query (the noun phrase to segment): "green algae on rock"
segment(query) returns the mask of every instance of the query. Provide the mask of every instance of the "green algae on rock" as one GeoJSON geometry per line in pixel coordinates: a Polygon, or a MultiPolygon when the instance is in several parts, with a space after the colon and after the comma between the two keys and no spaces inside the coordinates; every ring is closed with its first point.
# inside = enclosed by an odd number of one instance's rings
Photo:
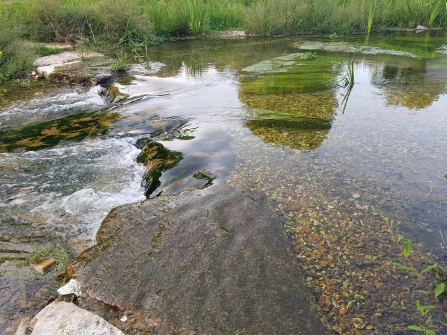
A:
{"type": "Polygon", "coordinates": [[[239,98],[246,106],[251,108],[249,119],[245,124],[253,133],[267,142],[300,150],[310,150],[320,146],[326,138],[335,115],[335,110],[338,105],[334,91],[329,88],[335,87],[335,80],[337,73],[337,64],[336,59],[309,53],[286,55],[245,68],[244,71],[249,71],[256,74],[256,79],[246,78],[241,82],[239,98]]]}
{"type": "Polygon", "coordinates": [[[251,78],[243,78],[241,84],[242,89],[245,93],[260,94],[275,94],[300,93],[322,91],[326,90],[335,86],[335,80],[337,73],[333,68],[337,63],[337,59],[326,56],[307,57],[305,53],[301,54],[297,53],[275,58],[244,68],[243,71],[257,75],[255,79],[251,78]]]}
{"type": "Polygon", "coordinates": [[[137,142],[137,146],[141,148],[142,152],[137,158],[137,162],[142,163],[146,166],[147,172],[144,178],[143,185],[145,189],[145,194],[148,198],[161,184],[160,179],[162,173],[178,165],[178,164],[183,158],[183,154],[179,152],[169,150],[161,144],[149,139],[142,139],[137,142]]]}
{"type": "Polygon", "coordinates": [[[0,132],[0,152],[10,152],[16,150],[32,151],[52,147],[57,145],[63,141],[79,141],[88,137],[92,137],[105,134],[115,121],[121,118],[117,113],[97,112],[94,113],[85,113],[73,115],[63,118],[15,129],[11,129],[0,132]]]}

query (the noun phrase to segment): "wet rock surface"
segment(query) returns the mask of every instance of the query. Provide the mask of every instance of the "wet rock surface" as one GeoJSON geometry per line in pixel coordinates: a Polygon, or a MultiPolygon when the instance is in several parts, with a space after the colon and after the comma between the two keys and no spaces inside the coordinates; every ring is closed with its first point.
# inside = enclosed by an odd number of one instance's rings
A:
{"type": "Polygon", "coordinates": [[[97,235],[97,244],[80,255],[70,266],[69,271],[86,289],[89,299],[99,300],[123,310],[130,309],[143,321],[149,316],[166,330],[158,332],[153,327],[151,333],[177,334],[195,332],[209,334],[324,334],[329,332],[320,320],[322,316],[309,292],[298,264],[289,251],[289,244],[276,215],[272,211],[265,195],[259,192],[249,192],[239,188],[213,187],[173,196],[164,196],[138,203],[121,206],[111,211],[104,221],[97,235]]]}

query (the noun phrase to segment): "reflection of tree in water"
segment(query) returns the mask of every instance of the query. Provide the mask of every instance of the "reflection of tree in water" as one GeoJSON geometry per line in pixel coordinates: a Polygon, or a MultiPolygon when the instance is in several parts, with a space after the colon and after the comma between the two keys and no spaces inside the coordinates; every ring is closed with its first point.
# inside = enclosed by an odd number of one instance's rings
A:
{"type": "Polygon", "coordinates": [[[403,63],[387,64],[383,65],[377,68],[372,78],[372,84],[383,90],[386,96],[386,103],[389,105],[401,105],[409,109],[422,109],[430,106],[434,101],[438,99],[439,95],[446,92],[447,84],[447,68],[444,61],[440,60],[401,62],[403,63]]]}

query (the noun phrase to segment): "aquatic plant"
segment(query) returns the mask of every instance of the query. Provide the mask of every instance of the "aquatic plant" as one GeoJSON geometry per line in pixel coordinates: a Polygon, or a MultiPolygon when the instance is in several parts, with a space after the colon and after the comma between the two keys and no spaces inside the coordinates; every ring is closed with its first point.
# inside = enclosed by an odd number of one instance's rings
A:
{"type": "Polygon", "coordinates": [[[339,82],[339,86],[350,89],[354,86],[355,75],[354,70],[354,61],[349,61],[347,65],[347,67],[346,74],[341,78],[339,82]]]}
{"type": "Polygon", "coordinates": [[[399,234],[396,238],[394,230],[394,220],[391,220],[387,217],[383,217],[384,221],[387,223],[388,229],[392,239],[404,258],[406,265],[395,261],[393,264],[396,268],[407,271],[417,277],[419,281],[426,289],[417,291],[426,296],[431,298],[435,305],[422,305],[418,299],[415,303],[417,311],[419,314],[419,325],[411,325],[407,327],[411,330],[418,331],[428,335],[436,335],[435,331],[431,329],[436,323],[447,327],[447,322],[436,319],[435,320],[431,314],[432,310],[437,309],[442,313],[443,317],[447,319],[447,314],[444,310],[438,298],[440,295],[444,293],[446,286],[444,282],[438,283],[433,291],[423,276],[430,271],[437,269],[438,265],[437,263],[433,263],[420,270],[417,269],[409,257],[413,251],[412,241],[409,239],[402,244],[404,236],[399,234]]]}

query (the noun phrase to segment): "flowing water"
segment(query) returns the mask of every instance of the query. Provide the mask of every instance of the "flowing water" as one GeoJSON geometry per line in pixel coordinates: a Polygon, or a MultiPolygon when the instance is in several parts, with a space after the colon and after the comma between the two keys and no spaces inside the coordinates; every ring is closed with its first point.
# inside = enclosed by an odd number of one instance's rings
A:
{"type": "MultiPolygon", "coordinates": [[[[145,74],[143,67],[136,67],[132,76],[113,85],[129,98],[107,105],[102,88],[18,82],[0,85],[0,225],[2,299],[0,329],[10,334],[25,311],[38,309],[44,284],[51,283],[51,275],[39,277],[29,270],[17,267],[27,255],[26,245],[61,244],[73,255],[94,243],[94,236],[102,220],[112,207],[146,199],[143,182],[146,168],[137,161],[139,139],[150,138],[181,154],[182,158],[176,166],[163,173],[155,191],[149,197],[205,186],[222,183],[265,191],[281,218],[293,249],[306,274],[307,281],[333,330],[341,334],[401,334],[410,325],[421,325],[414,303],[433,304],[418,289],[430,289],[447,278],[445,251],[447,244],[447,111],[447,38],[443,35],[408,35],[373,37],[366,41],[355,38],[311,39],[302,37],[266,39],[181,41],[152,48],[149,52],[155,74],[145,74]],[[395,261],[421,269],[437,261],[439,269],[426,273],[427,288],[408,271],[397,269],[395,261]],[[396,244],[398,234],[413,242],[413,254],[405,260],[396,244]],[[354,86],[345,85],[349,64],[353,64],[354,86]],[[385,218],[394,223],[391,232],[385,218]]],[[[440,323],[431,326],[441,334],[440,323]]]]}

